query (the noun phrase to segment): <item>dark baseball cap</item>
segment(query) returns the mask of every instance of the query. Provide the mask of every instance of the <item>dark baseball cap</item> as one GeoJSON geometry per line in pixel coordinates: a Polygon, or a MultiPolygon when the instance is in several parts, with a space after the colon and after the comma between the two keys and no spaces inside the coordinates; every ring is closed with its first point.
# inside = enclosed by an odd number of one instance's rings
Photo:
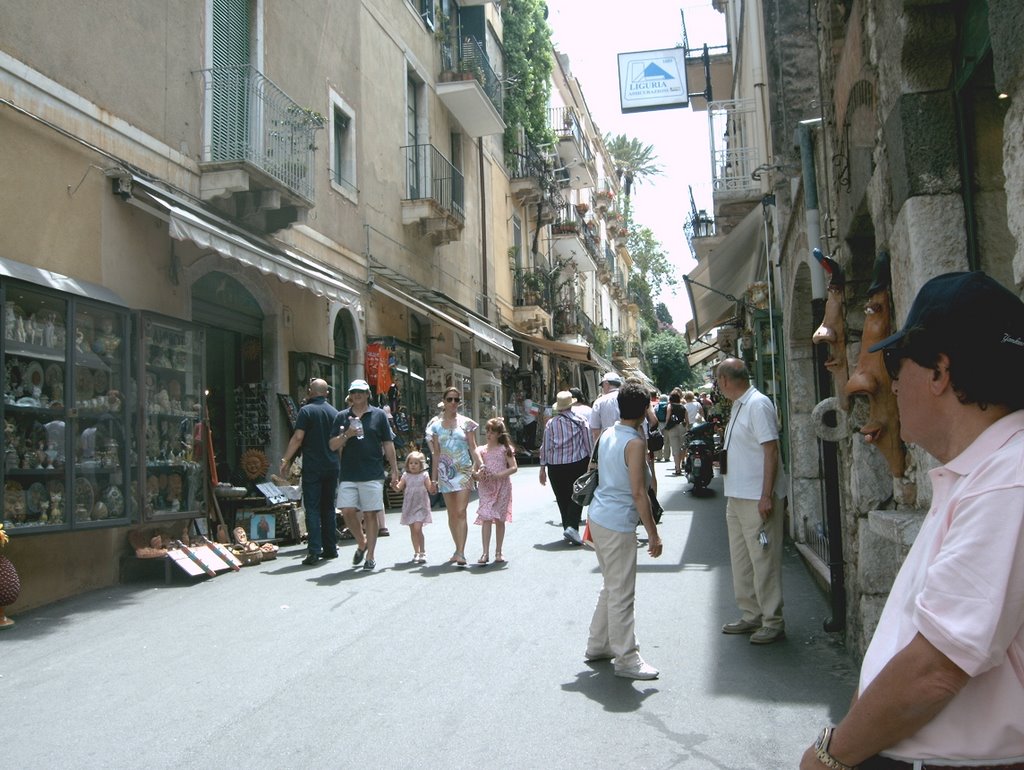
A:
{"type": "Polygon", "coordinates": [[[981,271],[948,273],[932,278],[923,285],[914,300],[902,329],[869,348],[871,353],[897,345],[912,330],[920,330],[930,336],[937,337],[959,349],[962,344],[987,353],[1012,354],[1024,358],[1024,302],[1011,291],[981,271]]]}

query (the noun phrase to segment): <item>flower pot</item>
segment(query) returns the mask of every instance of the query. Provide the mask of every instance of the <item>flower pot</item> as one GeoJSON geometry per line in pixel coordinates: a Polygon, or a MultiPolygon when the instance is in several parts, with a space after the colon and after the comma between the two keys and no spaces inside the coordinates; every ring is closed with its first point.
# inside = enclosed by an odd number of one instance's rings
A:
{"type": "Polygon", "coordinates": [[[14,621],[7,618],[4,612],[4,608],[14,603],[20,594],[20,580],[13,563],[6,557],[0,554],[0,629],[14,625],[14,621]]]}

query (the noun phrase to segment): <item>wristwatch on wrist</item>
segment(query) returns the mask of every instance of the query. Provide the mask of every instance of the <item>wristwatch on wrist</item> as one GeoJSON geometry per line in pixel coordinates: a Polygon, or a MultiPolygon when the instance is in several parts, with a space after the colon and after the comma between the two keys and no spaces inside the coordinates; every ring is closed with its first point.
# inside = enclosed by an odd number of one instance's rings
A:
{"type": "Polygon", "coordinates": [[[854,770],[853,766],[847,765],[839,761],[828,752],[828,749],[834,729],[832,726],[823,728],[814,745],[818,761],[832,770],[854,770]]]}

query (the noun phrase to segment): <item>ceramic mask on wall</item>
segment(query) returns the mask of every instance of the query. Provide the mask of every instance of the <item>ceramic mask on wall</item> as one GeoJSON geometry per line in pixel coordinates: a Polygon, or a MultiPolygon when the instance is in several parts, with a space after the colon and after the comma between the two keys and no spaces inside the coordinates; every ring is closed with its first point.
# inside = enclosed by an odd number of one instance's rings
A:
{"type": "Polygon", "coordinates": [[[902,477],[906,464],[905,450],[900,438],[899,420],[896,399],[892,391],[892,382],[885,368],[881,352],[870,353],[869,348],[892,333],[892,322],[890,306],[890,288],[891,282],[888,252],[881,252],[875,262],[873,279],[865,309],[864,328],[857,365],[846,386],[847,396],[865,395],[870,405],[868,420],[859,430],[866,442],[877,447],[888,463],[892,476],[902,477]]]}

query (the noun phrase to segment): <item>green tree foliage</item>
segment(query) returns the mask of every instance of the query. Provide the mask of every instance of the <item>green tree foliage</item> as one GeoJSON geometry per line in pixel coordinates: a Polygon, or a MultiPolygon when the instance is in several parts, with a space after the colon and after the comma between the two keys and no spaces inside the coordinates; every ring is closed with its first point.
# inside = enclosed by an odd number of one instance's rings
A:
{"type": "Polygon", "coordinates": [[[516,148],[516,128],[522,126],[529,141],[535,145],[550,143],[554,137],[549,127],[547,111],[551,86],[550,78],[553,68],[551,30],[546,20],[546,6],[543,0],[506,0],[502,5],[503,39],[505,69],[504,118],[507,128],[505,134],[505,146],[507,150],[516,148]]]}
{"type": "Polygon", "coordinates": [[[683,336],[667,330],[652,335],[646,346],[647,359],[651,362],[651,376],[660,392],[669,392],[675,387],[679,386],[689,390],[700,384],[700,378],[691,368],[687,361],[688,348],[683,336]],[[657,363],[652,362],[657,358],[657,363]]]}
{"type": "Polygon", "coordinates": [[[633,187],[649,177],[662,174],[662,168],[656,163],[657,159],[652,145],[645,145],[635,138],[630,138],[623,134],[614,135],[606,134],[604,138],[605,145],[612,158],[615,168],[615,172],[622,186],[624,200],[623,215],[627,225],[631,224],[631,198],[633,187]]]}
{"type": "Polygon", "coordinates": [[[659,302],[655,307],[655,316],[658,321],[663,324],[669,326],[673,325],[673,319],[670,312],[667,307],[663,302],[659,302]]]}

